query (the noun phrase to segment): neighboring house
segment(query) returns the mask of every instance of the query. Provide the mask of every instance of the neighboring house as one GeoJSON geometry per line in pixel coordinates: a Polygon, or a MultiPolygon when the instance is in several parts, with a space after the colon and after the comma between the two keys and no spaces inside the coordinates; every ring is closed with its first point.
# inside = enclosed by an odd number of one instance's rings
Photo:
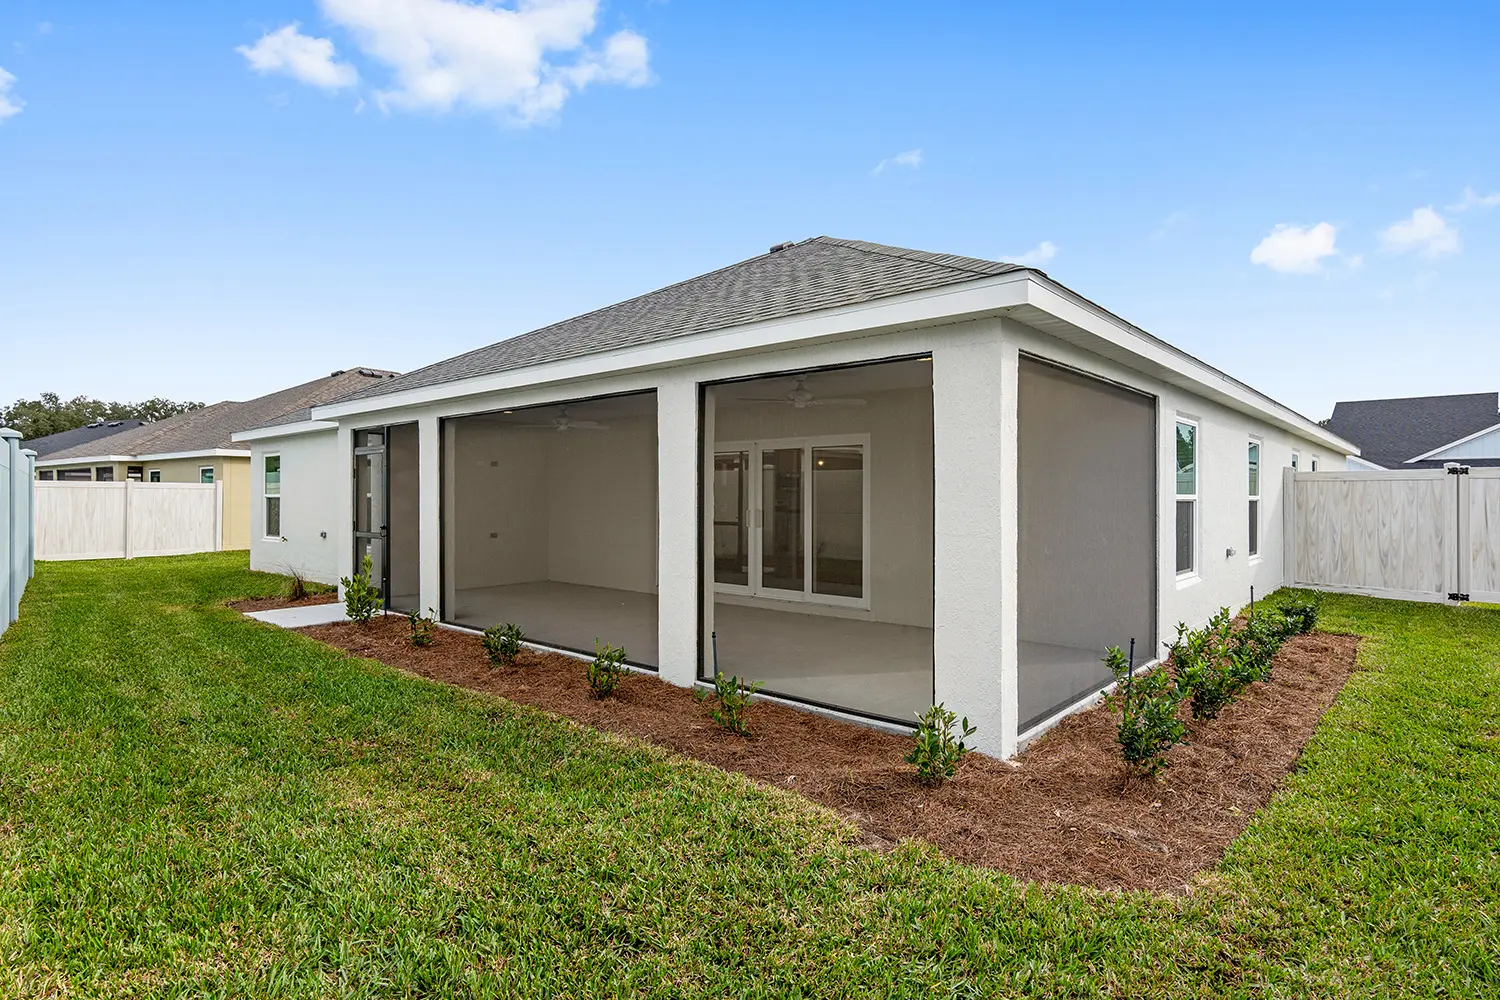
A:
{"type": "Polygon", "coordinates": [[[592,655],[596,639],[625,646],[630,661],[682,686],[723,674],[764,682],[763,694],[880,724],[911,725],[914,714],[940,701],[979,727],[973,746],[1005,756],[1110,682],[1100,660],[1107,645],[1134,646],[1137,665],[1156,659],[1177,622],[1196,623],[1282,584],[1282,470],[1299,459],[1341,464],[1358,450],[1335,434],[1026,267],[827,237],[781,245],[755,258],[390,379],[313,409],[307,418],[238,434],[266,497],[253,514],[252,566],[301,570],[328,582],[352,573],[366,555],[392,610],[431,609],[448,623],[475,628],[513,620],[536,642],[592,655]]]}
{"type": "MultiPolygon", "coordinates": [[[[302,417],[310,407],[392,377],[396,373],[368,368],[354,368],[247,401],[225,401],[154,422],[118,428],[106,436],[83,436],[37,457],[37,477],[42,480],[111,482],[224,483],[223,546],[227,550],[249,548],[251,499],[250,452],[232,441],[235,432],[276,420],[302,417]]],[[[78,431],[38,439],[34,446],[78,431]]]]}
{"type": "Polygon", "coordinates": [[[143,426],[145,421],[132,419],[128,420],[98,421],[77,428],[27,440],[22,444],[36,452],[39,461],[52,455],[82,444],[89,443],[143,426]]]}
{"type": "Polygon", "coordinates": [[[1405,469],[1440,468],[1451,461],[1477,466],[1500,466],[1500,393],[1483,393],[1338,402],[1326,426],[1334,433],[1359,446],[1361,454],[1348,460],[1349,469],[1405,469]]]}

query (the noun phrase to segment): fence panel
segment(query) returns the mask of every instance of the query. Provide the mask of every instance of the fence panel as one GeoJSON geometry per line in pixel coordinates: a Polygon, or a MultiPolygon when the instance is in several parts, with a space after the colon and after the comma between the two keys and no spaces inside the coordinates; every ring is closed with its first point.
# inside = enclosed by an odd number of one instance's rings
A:
{"type": "Polygon", "coordinates": [[[1500,604],[1500,468],[1469,468],[1465,474],[1457,477],[1460,484],[1460,507],[1462,542],[1461,580],[1459,589],[1469,600],[1500,604]]]}
{"type": "Polygon", "coordinates": [[[36,558],[44,560],[89,559],[181,554],[218,550],[222,544],[222,484],[45,482],[36,484],[36,558]]]}
{"type": "Polygon", "coordinates": [[[21,600],[33,572],[33,488],[35,451],[20,448],[20,433],[12,429],[0,427],[0,632],[4,632],[18,616],[21,600]]]}
{"type": "Polygon", "coordinates": [[[1446,601],[1459,590],[1459,508],[1457,479],[1443,469],[1305,473],[1286,470],[1287,565],[1291,585],[1420,601],[1446,601]]]}

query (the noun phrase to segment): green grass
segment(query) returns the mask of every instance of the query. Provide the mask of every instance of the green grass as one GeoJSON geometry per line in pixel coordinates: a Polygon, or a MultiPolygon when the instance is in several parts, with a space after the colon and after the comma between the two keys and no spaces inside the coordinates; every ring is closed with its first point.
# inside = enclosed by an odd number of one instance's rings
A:
{"type": "Polygon", "coordinates": [[[242,554],[40,566],[17,624],[0,642],[0,994],[16,996],[617,996],[1480,996],[1500,989],[1500,611],[1330,597],[1325,625],[1367,635],[1361,665],[1283,790],[1187,897],[1037,887],[953,863],[916,842],[883,856],[856,847],[850,827],[799,797],[485,697],[431,684],[250,621],[217,605],[225,598],[276,593],[283,581],[247,571],[242,554]]]}

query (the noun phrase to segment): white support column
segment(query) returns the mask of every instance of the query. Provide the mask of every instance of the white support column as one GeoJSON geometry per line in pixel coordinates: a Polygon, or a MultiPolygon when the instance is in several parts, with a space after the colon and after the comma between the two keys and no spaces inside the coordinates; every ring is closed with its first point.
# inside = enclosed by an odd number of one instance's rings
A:
{"type": "Polygon", "coordinates": [[[0,504],[0,529],[6,533],[0,542],[0,575],[0,633],[18,617],[19,605],[25,585],[21,572],[21,552],[18,548],[25,542],[20,533],[21,496],[22,486],[19,478],[28,470],[20,455],[20,432],[9,428],[0,428],[0,449],[4,449],[4,459],[0,463],[0,492],[4,492],[4,502],[0,504]]]}
{"type": "MultiPolygon", "coordinates": [[[[710,570],[714,548],[713,501],[714,448],[705,445],[701,450],[699,489],[700,509],[704,514],[700,519],[700,552],[704,561],[704,570],[701,575],[701,618],[699,635],[703,637],[700,649],[699,676],[713,676],[714,664],[711,637],[716,628],[715,615],[715,589],[714,574],[710,570]]],[[[703,390],[701,417],[701,441],[711,443],[716,440],[716,390],[711,385],[703,390]]]]}
{"type": "MultiPolygon", "coordinates": [[[[336,486],[333,491],[335,516],[331,540],[336,550],[336,565],[338,578],[350,578],[354,575],[353,552],[354,486],[353,475],[353,429],[342,422],[337,429],[337,454],[334,472],[336,486]]],[[[339,597],[344,597],[343,588],[340,584],[339,597]]]]}
{"type": "Polygon", "coordinates": [[[673,684],[691,687],[697,676],[699,637],[699,502],[698,390],[691,378],[667,376],[658,387],[657,401],[658,415],[658,609],[659,677],[673,684]]]}
{"type": "Polygon", "coordinates": [[[38,453],[30,449],[22,449],[21,454],[26,460],[26,473],[25,478],[27,485],[25,496],[27,505],[26,516],[26,533],[27,539],[26,562],[26,576],[28,580],[34,576],[35,550],[35,513],[36,495],[35,491],[36,475],[35,465],[38,453]]]}
{"type": "Polygon", "coordinates": [[[971,744],[985,753],[1006,758],[1015,752],[1018,711],[1016,576],[1017,516],[1016,473],[1018,350],[1003,343],[998,322],[990,337],[933,350],[934,431],[935,637],[935,698],[978,728],[971,744]]]}
{"type": "Polygon", "coordinates": [[[419,527],[419,613],[426,614],[428,609],[442,609],[441,550],[441,459],[442,447],[438,417],[425,416],[418,419],[419,527]]]}

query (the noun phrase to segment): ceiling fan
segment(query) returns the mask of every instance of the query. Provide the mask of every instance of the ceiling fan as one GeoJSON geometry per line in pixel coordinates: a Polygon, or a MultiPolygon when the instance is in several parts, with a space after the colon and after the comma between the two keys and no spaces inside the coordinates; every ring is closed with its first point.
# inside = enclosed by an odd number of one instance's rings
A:
{"type": "Polygon", "coordinates": [[[807,374],[793,375],[794,387],[782,397],[746,397],[744,401],[751,402],[790,405],[799,409],[811,406],[866,406],[866,400],[859,398],[819,398],[806,386],[807,374]]]}
{"type": "Polygon", "coordinates": [[[552,428],[560,432],[566,432],[572,430],[609,430],[608,425],[596,421],[575,419],[569,415],[567,406],[563,406],[558,415],[549,420],[540,422],[523,423],[521,426],[552,428]]]}

